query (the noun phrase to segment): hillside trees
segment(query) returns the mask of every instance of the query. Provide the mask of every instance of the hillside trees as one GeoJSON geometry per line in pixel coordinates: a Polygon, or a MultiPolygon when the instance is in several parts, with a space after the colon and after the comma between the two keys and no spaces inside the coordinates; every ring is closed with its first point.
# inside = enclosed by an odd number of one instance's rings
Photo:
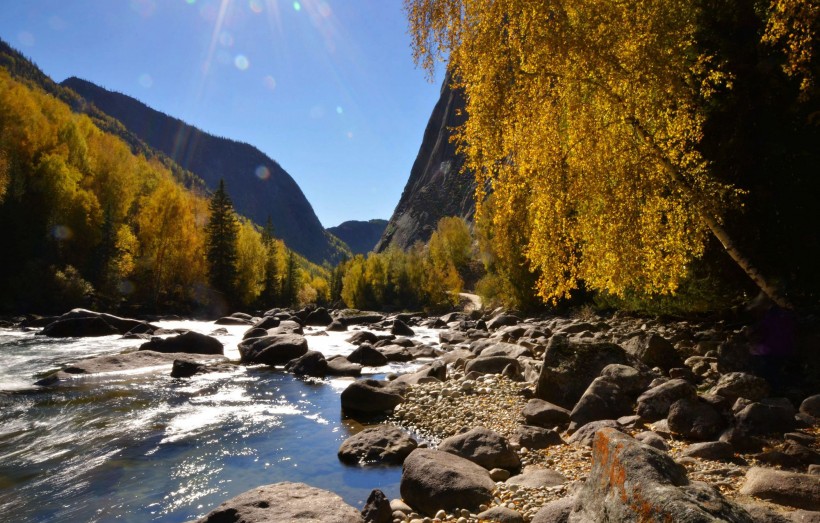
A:
{"type": "Polygon", "coordinates": [[[239,223],[234,211],[231,200],[226,191],[224,182],[221,178],[218,188],[211,197],[209,206],[210,216],[206,227],[207,235],[207,256],[209,271],[209,280],[214,288],[228,297],[233,297],[236,289],[238,267],[237,242],[239,231],[239,223]]]}
{"type": "MultiPolygon", "coordinates": [[[[456,135],[468,169],[477,176],[477,221],[489,222],[498,262],[513,271],[515,259],[504,259],[503,242],[510,240],[510,232],[524,234],[523,257],[535,277],[538,294],[548,302],[567,297],[581,285],[620,297],[629,292],[649,294],[673,294],[686,277],[692,260],[701,256],[712,235],[765,293],[785,304],[782,294],[743,256],[723,224],[726,216],[739,209],[744,193],[742,184],[714,169],[711,157],[704,156],[704,139],[716,107],[725,107],[732,94],[736,73],[730,55],[705,45],[722,33],[709,31],[705,24],[720,8],[708,3],[658,0],[629,0],[625,2],[493,0],[406,0],[415,57],[431,74],[437,57],[447,56],[455,85],[466,93],[468,119],[456,135]],[[487,189],[493,193],[494,205],[485,205],[487,189]]],[[[816,39],[817,11],[804,0],[777,0],[759,10],[770,22],[768,40],[798,47],[788,58],[806,93],[806,63],[816,39]]],[[[728,13],[742,12],[741,5],[725,8],[728,13]]],[[[766,21],[757,33],[758,44],[766,21]]]]}

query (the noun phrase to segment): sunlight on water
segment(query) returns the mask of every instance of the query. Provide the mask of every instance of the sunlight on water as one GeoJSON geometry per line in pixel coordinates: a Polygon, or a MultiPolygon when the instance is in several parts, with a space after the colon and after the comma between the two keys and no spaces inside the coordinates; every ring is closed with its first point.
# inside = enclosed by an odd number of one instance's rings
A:
{"type": "MultiPolygon", "coordinates": [[[[253,487],[279,481],[301,481],[336,492],[352,505],[361,506],[372,488],[381,488],[391,497],[397,496],[400,467],[343,467],[335,456],[339,446],[359,425],[344,421],[339,408],[339,394],[353,379],[302,380],[266,366],[240,367],[181,380],[169,377],[170,366],[162,366],[158,372],[120,372],[101,377],[78,377],[59,389],[42,389],[31,384],[48,372],[88,357],[113,354],[138,347],[143,341],[118,337],[51,339],[28,332],[0,328],[0,347],[5,357],[0,372],[0,514],[15,514],[15,522],[100,521],[185,521],[203,515],[219,503],[253,487]]],[[[218,326],[208,322],[183,320],[158,322],[159,327],[171,330],[189,329],[211,335],[215,330],[229,360],[239,361],[238,347],[247,326],[218,326]]],[[[349,354],[355,347],[345,341],[351,332],[325,332],[323,328],[308,327],[304,330],[310,348],[331,356],[349,354]]],[[[413,370],[424,362],[363,369],[366,376],[413,370]]],[[[432,343],[437,332],[418,328],[416,338],[432,343]]]]}

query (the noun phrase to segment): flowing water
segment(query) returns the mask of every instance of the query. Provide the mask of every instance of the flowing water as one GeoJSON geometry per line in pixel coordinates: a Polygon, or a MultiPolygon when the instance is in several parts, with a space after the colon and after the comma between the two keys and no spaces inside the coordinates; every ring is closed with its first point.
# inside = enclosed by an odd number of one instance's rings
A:
{"type": "MultiPolygon", "coordinates": [[[[341,442],[360,428],[357,423],[342,418],[339,395],[351,379],[305,380],[268,367],[244,367],[182,379],[170,378],[170,365],[161,372],[132,372],[77,379],[56,388],[36,388],[31,384],[48,372],[86,357],[119,352],[137,346],[140,342],[117,337],[50,339],[27,332],[0,328],[0,520],[20,522],[109,521],[185,521],[203,515],[223,501],[256,486],[282,481],[299,481],[337,493],[353,506],[361,507],[372,488],[380,488],[390,497],[397,497],[401,468],[381,466],[353,467],[342,465],[335,455],[341,442]]],[[[326,336],[307,336],[309,347],[329,355],[350,353],[355,347],[344,341],[350,334],[331,332],[326,336]]],[[[229,326],[227,335],[219,336],[228,358],[238,360],[237,344],[246,328],[229,326]]],[[[217,327],[211,322],[158,322],[166,329],[184,328],[208,334],[217,327]]],[[[411,370],[416,363],[364,369],[369,374],[411,370]]],[[[416,329],[418,338],[431,343],[432,331],[416,329]]]]}

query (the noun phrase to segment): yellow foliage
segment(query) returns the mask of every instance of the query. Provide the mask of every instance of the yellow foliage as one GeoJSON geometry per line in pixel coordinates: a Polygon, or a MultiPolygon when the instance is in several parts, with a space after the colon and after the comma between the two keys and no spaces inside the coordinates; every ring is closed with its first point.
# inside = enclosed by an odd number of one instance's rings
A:
{"type": "Polygon", "coordinates": [[[243,219],[240,223],[239,231],[237,237],[237,296],[241,304],[247,306],[252,304],[260,295],[264,289],[266,264],[266,250],[260,233],[252,223],[243,219]]]}
{"type": "MultiPolygon", "coordinates": [[[[673,293],[687,273],[687,262],[702,254],[709,227],[705,217],[715,220],[730,203],[731,188],[715,182],[698,150],[705,116],[702,103],[717,87],[728,87],[732,78],[694,48],[699,5],[687,0],[561,1],[492,0],[405,0],[416,60],[432,74],[437,56],[448,56],[454,86],[466,93],[468,118],[457,134],[459,149],[466,157],[466,168],[477,176],[477,221],[490,222],[497,247],[523,233],[523,258],[537,277],[537,293],[546,301],[568,297],[583,280],[587,287],[621,295],[628,290],[660,294],[673,293]],[[495,199],[491,211],[485,204],[485,188],[489,188],[495,199]]],[[[518,264],[516,256],[495,248],[498,263],[518,264]]]]}

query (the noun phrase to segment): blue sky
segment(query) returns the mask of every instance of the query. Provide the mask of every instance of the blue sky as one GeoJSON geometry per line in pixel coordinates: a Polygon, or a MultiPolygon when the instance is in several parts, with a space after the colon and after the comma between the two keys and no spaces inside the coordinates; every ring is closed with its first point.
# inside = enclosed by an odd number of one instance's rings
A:
{"type": "Polygon", "coordinates": [[[399,198],[420,145],[424,128],[438,96],[442,74],[431,84],[412,61],[402,0],[16,0],[4,2],[0,14],[0,36],[29,57],[57,82],[73,75],[134,97],[159,110],[186,121],[210,133],[250,143],[278,161],[297,181],[326,228],[350,219],[389,218],[399,198]]]}

